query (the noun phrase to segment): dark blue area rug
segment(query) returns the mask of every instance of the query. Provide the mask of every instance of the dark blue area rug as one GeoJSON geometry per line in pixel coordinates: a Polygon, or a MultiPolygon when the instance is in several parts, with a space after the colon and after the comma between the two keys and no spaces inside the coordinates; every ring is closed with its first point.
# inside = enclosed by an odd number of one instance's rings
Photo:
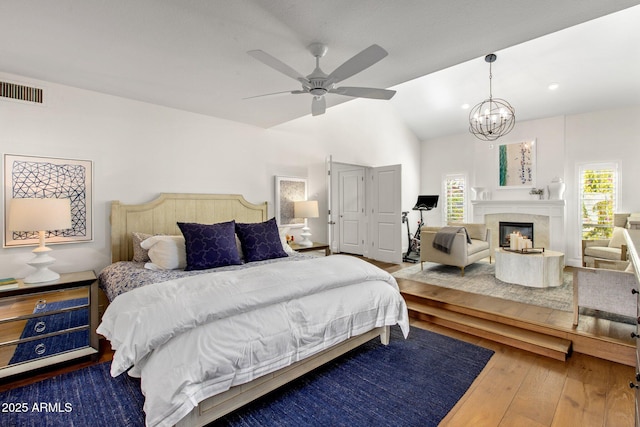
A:
{"type": "MultiPolygon", "coordinates": [[[[214,426],[412,426],[437,426],[465,392],[492,356],[493,351],[413,327],[408,340],[403,339],[398,327],[392,327],[391,344],[384,346],[375,339],[212,424],[214,426]]],[[[110,363],[104,363],[0,394],[0,405],[24,401],[30,409],[24,414],[12,412],[2,414],[2,425],[19,426],[144,426],[143,400],[138,381],[125,375],[114,379],[109,376],[110,363]],[[33,412],[30,405],[40,402],[55,404],[62,408],[60,412],[33,412]]]]}
{"type": "Polygon", "coordinates": [[[0,416],[0,426],[23,427],[102,427],[144,427],[144,414],[142,410],[144,398],[140,390],[140,381],[132,378],[125,374],[115,378],[110,377],[110,362],[92,366],[64,374],[29,385],[0,393],[0,405],[3,412],[0,416]]]}
{"type": "MultiPolygon", "coordinates": [[[[12,364],[31,360],[79,348],[89,346],[89,333],[88,329],[18,344],[10,362],[12,364]]],[[[88,308],[81,309],[28,319],[21,335],[21,339],[33,337],[80,326],[88,325],[88,308]]],[[[41,307],[35,307],[33,313],[42,313],[89,304],[87,297],[47,303],[41,307]]]]}

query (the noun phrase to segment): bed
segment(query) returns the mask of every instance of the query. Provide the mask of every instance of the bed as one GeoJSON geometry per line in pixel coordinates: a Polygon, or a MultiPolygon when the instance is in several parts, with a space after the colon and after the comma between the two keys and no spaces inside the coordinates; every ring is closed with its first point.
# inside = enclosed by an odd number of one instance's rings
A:
{"type": "Polygon", "coordinates": [[[150,426],[202,426],[376,337],[388,345],[390,325],[399,324],[406,337],[409,331],[407,308],[391,275],[359,258],[342,255],[319,257],[293,253],[282,244],[287,256],[253,260],[251,245],[258,233],[254,230],[272,230],[274,219],[267,219],[267,204],[251,204],[239,195],[162,194],[155,201],[131,206],[113,201],[111,208],[112,264],[100,273],[100,285],[110,299],[97,332],[109,339],[115,351],[110,373],[115,376],[125,373],[140,378],[145,400],[146,423],[150,426]],[[192,270],[196,244],[189,227],[225,227],[234,222],[241,262],[220,267],[192,270]],[[181,232],[186,243],[187,269],[149,270],[149,263],[136,260],[134,236],[142,233],[148,236],[179,236],[181,232]]]}

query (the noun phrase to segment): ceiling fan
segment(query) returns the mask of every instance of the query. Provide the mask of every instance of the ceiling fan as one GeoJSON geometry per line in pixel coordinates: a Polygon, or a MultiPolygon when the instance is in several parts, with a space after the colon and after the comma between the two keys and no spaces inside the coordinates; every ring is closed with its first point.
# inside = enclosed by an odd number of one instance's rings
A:
{"type": "Polygon", "coordinates": [[[310,52],[316,59],[316,68],[306,77],[276,58],[261,50],[251,50],[246,53],[268,66],[298,81],[302,85],[302,89],[255,96],[251,98],[273,95],[282,93],[301,94],[309,93],[313,96],[311,107],[313,116],[324,114],[326,110],[326,101],[324,96],[329,93],[355,97],[390,100],[394,95],[396,91],[383,89],[363,87],[352,87],[346,86],[336,87],[336,84],[360,72],[376,63],[388,55],[387,51],[375,44],[368,47],[345,62],[328,75],[320,69],[319,62],[328,50],[327,46],[321,43],[312,43],[309,47],[310,52]]]}

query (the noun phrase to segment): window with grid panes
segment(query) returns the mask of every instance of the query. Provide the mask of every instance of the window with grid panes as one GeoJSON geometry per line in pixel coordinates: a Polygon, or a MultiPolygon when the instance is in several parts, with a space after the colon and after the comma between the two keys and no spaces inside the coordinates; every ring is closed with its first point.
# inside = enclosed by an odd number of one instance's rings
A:
{"type": "Polygon", "coordinates": [[[456,222],[465,222],[466,210],[466,180],[464,175],[458,174],[454,175],[446,175],[444,184],[445,200],[444,206],[446,221],[447,223],[456,222]]]}
{"type": "Polygon", "coordinates": [[[590,164],[581,166],[579,178],[580,182],[579,200],[581,224],[581,231],[582,239],[606,239],[611,237],[613,229],[613,215],[616,210],[617,202],[617,164],[590,164]]]}

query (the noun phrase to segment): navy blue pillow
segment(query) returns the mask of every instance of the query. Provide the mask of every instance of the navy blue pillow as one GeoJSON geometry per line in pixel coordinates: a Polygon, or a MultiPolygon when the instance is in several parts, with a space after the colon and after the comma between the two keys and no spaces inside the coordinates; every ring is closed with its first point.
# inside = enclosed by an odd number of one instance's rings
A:
{"type": "Polygon", "coordinates": [[[185,270],[199,270],[231,265],[237,265],[242,263],[236,244],[235,235],[235,221],[214,224],[177,223],[184,236],[185,241],[187,264],[185,270]]]}
{"type": "Polygon", "coordinates": [[[269,220],[261,223],[236,223],[236,233],[241,243],[245,259],[248,262],[257,261],[276,258],[287,257],[288,255],[283,248],[275,218],[269,220]]]}

